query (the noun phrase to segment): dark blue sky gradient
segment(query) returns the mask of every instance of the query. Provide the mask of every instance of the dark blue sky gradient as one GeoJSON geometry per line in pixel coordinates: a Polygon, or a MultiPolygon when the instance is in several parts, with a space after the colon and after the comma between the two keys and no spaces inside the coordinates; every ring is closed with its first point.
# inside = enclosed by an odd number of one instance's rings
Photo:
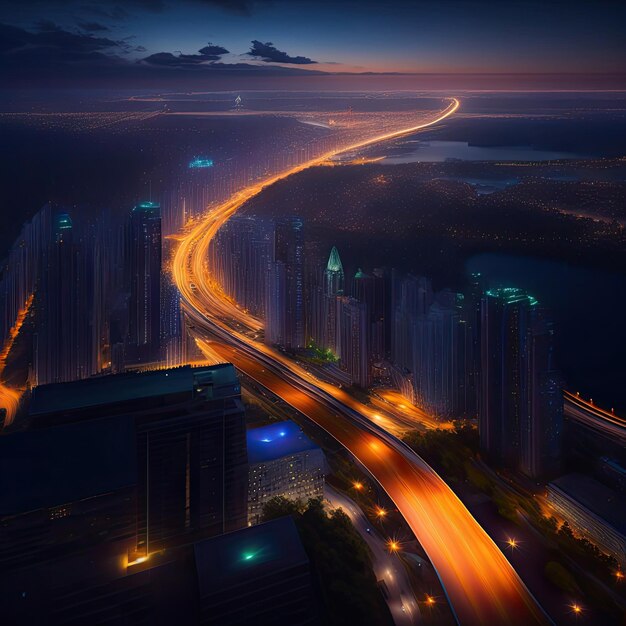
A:
{"type": "MultiPolygon", "coordinates": [[[[85,66],[100,66],[103,80],[160,77],[166,68],[172,74],[191,70],[223,75],[229,70],[282,75],[286,66],[292,75],[315,71],[336,73],[351,72],[453,74],[619,74],[626,74],[626,39],[622,34],[626,18],[626,3],[601,1],[591,2],[542,1],[516,2],[474,2],[467,0],[448,0],[421,2],[293,1],[197,0],[131,0],[121,3],[84,0],[0,0],[0,23],[18,28],[28,35],[55,31],[77,36],[74,41],[62,42],[63,50],[50,50],[37,41],[17,42],[11,49],[0,43],[1,62],[9,79],[30,77],[36,81],[44,72],[80,83],[88,75],[85,66]],[[217,57],[203,58],[198,52],[210,42],[229,51],[217,57]],[[253,40],[258,51],[267,43],[274,44],[267,56],[250,55],[253,40]],[[89,44],[93,38],[101,42],[100,46],[89,44]]],[[[623,75],[604,80],[603,86],[623,87],[623,75]]],[[[589,86],[598,86],[592,78],[589,86]]]]}

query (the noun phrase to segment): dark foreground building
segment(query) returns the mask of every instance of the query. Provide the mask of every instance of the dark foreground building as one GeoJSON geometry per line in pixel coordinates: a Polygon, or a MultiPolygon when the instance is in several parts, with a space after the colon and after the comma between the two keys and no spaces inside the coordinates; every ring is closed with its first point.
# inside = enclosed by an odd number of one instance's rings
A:
{"type": "Polygon", "coordinates": [[[292,518],[284,517],[263,524],[218,537],[196,544],[194,549],[200,597],[200,624],[226,626],[272,626],[278,624],[294,626],[317,623],[309,560],[304,549],[292,518]]]}
{"type": "Polygon", "coordinates": [[[158,559],[170,561],[173,550],[245,526],[248,477],[245,424],[239,382],[231,364],[202,368],[187,367],[143,373],[119,375],[37,387],[33,394],[27,431],[0,436],[0,605],[7,608],[3,618],[14,615],[16,624],[35,617],[48,606],[73,616],[72,604],[88,603],[102,594],[120,599],[141,594],[127,579],[137,566],[158,559]]]}

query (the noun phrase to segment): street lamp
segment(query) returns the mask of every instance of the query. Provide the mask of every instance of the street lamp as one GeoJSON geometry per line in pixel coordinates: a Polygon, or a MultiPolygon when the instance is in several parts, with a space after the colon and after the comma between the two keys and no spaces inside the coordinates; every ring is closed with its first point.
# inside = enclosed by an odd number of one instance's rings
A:
{"type": "Polygon", "coordinates": [[[397,540],[389,539],[388,543],[387,541],[387,546],[389,550],[391,553],[395,553],[399,551],[400,549],[400,544],[397,540]]]}
{"type": "Polygon", "coordinates": [[[514,538],[508,538],[507,542],[506,542],[509,547],[510,547],[512,551],[518,548],[519,546],[519,542],[514,538]]]}

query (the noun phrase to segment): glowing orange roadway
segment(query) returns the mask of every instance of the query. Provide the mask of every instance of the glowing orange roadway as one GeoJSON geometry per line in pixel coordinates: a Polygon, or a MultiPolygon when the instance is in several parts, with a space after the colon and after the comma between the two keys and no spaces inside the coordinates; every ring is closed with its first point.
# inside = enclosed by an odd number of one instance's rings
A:
{"type": "Polygon", "coordinates": [[[14,326],[10,329],[6,340],[0,351],[0,407],[6,410],[4,425],[7,426],[13,422],[22,396],[23,390],[8,385],[4,382],[3,377],[7,362],[8,357],[15,341],[19,334],[33,301],[33,297],[31,294],[28,298],[24,306],[18,313],[14,326]]]}
{"type": "MultiPolygon", "coordinates": [[[[295,173],[319,164],[338,154],[339,150],[299,165],[242,190],[210,212],[205,218],[192,225],[182,237],[173,262],[172,272],[183,299],[183,305],[198,344],[207,354],[217,353],[301,412],[334,437],[359,460],[392,499],[428,555],[442,583],[457,619],[463,625],[514,625],[549,624],[549,620],[499,549],[441,478],[421,459],[388,434],[381,431],[367,421],[375,411],[361,404],[341,390],[318,379],[279,352],[257,341],[256,336],[264,325],[226,297],[211,276],[208,264],[208,247],[221,225],[248,200],[270,185],[295,173]],[[223,344],[208,343],[216,336],[223,344]]],[[[453,98],[450,106],[430,121],[367,139],[345,147],[342,153],[412,133],[435,124],[453,114],[459,107],[459,101],[453,98]]]]}

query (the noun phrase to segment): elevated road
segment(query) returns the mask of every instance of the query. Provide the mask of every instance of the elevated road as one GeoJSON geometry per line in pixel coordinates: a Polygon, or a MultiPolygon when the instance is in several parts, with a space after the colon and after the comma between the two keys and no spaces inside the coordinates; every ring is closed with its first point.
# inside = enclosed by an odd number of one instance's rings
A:
{"type": "Polygon", "coordinates": [[[464,625],[504,625],[526,626],[551,623],[503,554],[437,473],[402,443],[371,421],[374,410],[361,404],[337,387],[321,381],[279,352],[259,342],[257,336],[264,326],[226,297],[213,279],[207,253],[210,243],[222,224],[248,200],[270,185],[293,174],[323,163],[341,152],[353,152],[364,147],[413,133],[436,124],[453,114],[460,107],[457,99],[451,99],[450,105],[431,120],[361,140],[334,153],[328,153],[243,189],[190,227],[182,236],[173,263],[173,274],[183,299],[183,306],[198,345],[209,354],[217,354],[302,413],[342,444],[368,471],[392,499],[428,555],[441,581],[458,622],[464,625]]]}
{"type": "Polygon", "coordinates": [[[622,418],[611,411],[608,411],[597,406],[591,401],[586,400],[579,395],[564,390],[564,414],[566,418],[581,424],[626,446],[626,419],[622,418]]]}

